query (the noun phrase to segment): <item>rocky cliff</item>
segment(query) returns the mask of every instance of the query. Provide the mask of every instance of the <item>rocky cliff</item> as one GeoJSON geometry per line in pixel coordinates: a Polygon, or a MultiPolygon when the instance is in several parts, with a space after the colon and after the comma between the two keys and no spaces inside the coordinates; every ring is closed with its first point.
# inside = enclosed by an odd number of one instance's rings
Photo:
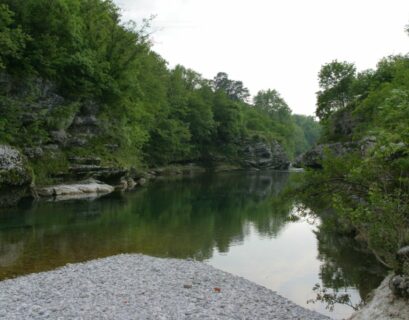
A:
{"type": "Polygon", "coordinates": [[[293,166],[297,168],[311,168],[318,169],[322,168],[324,158],[328,155],[338,157],[351,153],[358,153],[364,156],[375,144],[377,140],[373,137],[367,137],[359,141],[351,142],[340,142],[328,144],[321,144],[316,146],[310,150],[305,153],[301,155],[294,161],[293,166]]]}
{"type": "MultiPolygon", "coordinates": [[[[71,184],[91,178],[115,187],[125,189],[133,188],[145,176],[131,167],[141,164],[133,162],[132,153],[135,151],[120,145],[125,137],[119,137],[112,124],[115,119],[109,119],[102,103],[79,97],[72,97],[61,88],[57,88],[52,82],[34,76],[22,79],[2,72],[0,76],[0,189],[4,195],[0,206],[13,205],[30,191],[30,186],[42,187],[52,184],[71,184]],[[11,188],[20,189],[13,196],[4,194],[11,188]]],[[[238,166],[253,168],[287,169],[290,163],[285,151],[277,141],[268,141],[254,137],[241,143],[238,158],[230,159],[225,158],[224,162],[231,162],[238,166]]],[[[209,159],[210,162],[218,163],[218,159],[209,159]]],[[[208,160],[197,159],[202,162],[208,160]]]]}
{"type": "Polygon", "coordinates": [[[273,140],[269,142],[265,141],[261,139],[255,139],[251,140],[245,141],[242,151],[242,155],[243,161],[244,166],[252,168],[268,168],[280,170],[281,169],[285,170],[289,168],[290,162],[286,153],[282,147],[277,141],[273,140]]]}

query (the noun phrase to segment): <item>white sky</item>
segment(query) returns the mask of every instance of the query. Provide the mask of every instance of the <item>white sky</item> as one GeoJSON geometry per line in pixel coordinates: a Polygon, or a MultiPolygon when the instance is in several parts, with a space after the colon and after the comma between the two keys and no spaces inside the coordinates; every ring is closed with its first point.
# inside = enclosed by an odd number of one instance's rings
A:
{"type": "Polygon", "coordinates": [[[269,88],[278,90],[295,113],[313,114],[315,109],[315,93],[318,89],[317,76],[322,64],[336,59],[354,62],[359,70],[374,68],[379,59],[389,54],[409,53],[409,38],[404,31],[404,27],[409,23],[409,0],[155,0],[113,0],[122,8],[124,20],[132,19],[138,22],[152,14],[157,15],[153,25],[156,31],[152,36],[154,44],[153,49],[169,62],[170,67],[181,64],[198,72],[206,78],[212,78],[220,71],[226,72],[232,80],[241,80],[254,96],[260,90],[269,88]]]}

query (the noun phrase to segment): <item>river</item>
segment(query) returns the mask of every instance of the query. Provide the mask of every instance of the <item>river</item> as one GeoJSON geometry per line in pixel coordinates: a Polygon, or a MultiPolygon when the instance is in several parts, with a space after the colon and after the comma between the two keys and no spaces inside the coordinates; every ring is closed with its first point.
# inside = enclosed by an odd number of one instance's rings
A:
{"type": "Polygon", "coordinates": [[[34,202],[0,212],[0,280],[35,272],[50,270],[68,264],[123,253],[139,253],[162,257],[190,258],[204,261],[220,269],[241,276],[271,289],[301,305],[339,319],[349,316],[354,310],[346,304],[358,305],[383,278],[384,271],[356,240],[329,231],[321,221],[299,216],[298,208],[300,203],[294,198],[283,196],[283,191],[291,186],[295,173],[266,171],[262,172],[239,172],[212,174],[192,177],[161,179],[135,191],[119,195],[111,195],[97,199],[60,202],[34,202]],[[331,300],[306,303],[317,298],[318,291],[312,289],[318,285],[322,293],[348,294],[351,299],[343,304],[335,303],[333,312],[325,308],[331,300]]]}

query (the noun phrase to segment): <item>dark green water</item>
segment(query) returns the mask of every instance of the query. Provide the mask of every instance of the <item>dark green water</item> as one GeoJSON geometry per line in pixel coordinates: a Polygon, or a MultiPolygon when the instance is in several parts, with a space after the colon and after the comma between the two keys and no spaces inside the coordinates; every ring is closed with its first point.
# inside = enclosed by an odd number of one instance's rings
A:
{"type": "Polygon", "coordinates": [[[312,224],[305,220],[293,221],[288,217],[296,213],[295,200],[282,196],[282,190],[289,185],[292,178],[289,173],[270,172],[256,173],[241,172],[157,181],[142,189],[122,195],[104,197],[94,201],[40,202],[0,213],[0,280],[29,273],[49,270],[67,264],[123,253],[140,253],[163,257],[192,258],[205,261],[221,269],[244,277],[274,290],[297,303],[338,318],[348,316],[353,310],[347,306],[337,305],[333,313],[326,313],[324,303],[306,304],[307,300],[315,298],[313,286],[317,283],[331,291],[335,289],[350,294],[352,303],[356,304],[380,283],[384,271],[368,253],[353,239],[338,236],[327,230],[324,224],[312,224]]]}

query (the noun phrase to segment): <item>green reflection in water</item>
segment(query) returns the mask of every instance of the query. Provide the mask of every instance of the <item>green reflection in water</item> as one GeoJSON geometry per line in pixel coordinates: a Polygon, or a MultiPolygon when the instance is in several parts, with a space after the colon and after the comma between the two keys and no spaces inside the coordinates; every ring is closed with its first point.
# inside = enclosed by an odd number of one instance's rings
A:
{"type": "Polygon", "coordinates": [[[219,251],[227,251],[232,242],[243,241],[245,233],[243,226],[245,222],[253,222],[261,234],[273,238],[286,222],[286,217],[291,207],[291,201],[273,201],[287,182],[288,174],[271,173],[258,175],[240,173],[169,181],[158,181],[143,189],[119,197],[111,196],[93,201],[76,201],[60,203],[41,202],[29,207],[10,210],[0,215],[0,279],[23,274],[51,269],[65,264],[127,252],[135,252],[158,256],[205,259],[210,257],[215,246],[219,251]]]}
{"type": "MultiPolygon", "coordinates": [[[[255,237],[264,241],[278,241],[286,225],[297,224],[297,228],[302,227],[288,218],[294,209],[294,200],[280,194],[283,188],[291,186],[291,177],[290,173],[270,172],[249,173],[237,172],[188,178],[157,181],[142,189],[122,195],[110,196],[93,201],[41,202],[0,213],[0,280],[28,273],[49,270],[66,264],[123,253],[141,253],[157,256],[210,260],[215,253],[225,253],[234,247],[241,246],[242,250],[251,250],[255,237]]],[[[319,246],[310,250],[316,253],[315,260],[321,267],[320,277],[324,286],[333,288],[346,287],[358,288],[363,296],[380,282],[383,270],[379,270],[375,261],[358,246],[355,241],[338,236],[323,224],[315,231],[319,246]]],[[[286,261],[278,256],[273,256],[275,261],[286,261]]],[[[311,232],[310,226],[304,231],[311,232]]]]}

